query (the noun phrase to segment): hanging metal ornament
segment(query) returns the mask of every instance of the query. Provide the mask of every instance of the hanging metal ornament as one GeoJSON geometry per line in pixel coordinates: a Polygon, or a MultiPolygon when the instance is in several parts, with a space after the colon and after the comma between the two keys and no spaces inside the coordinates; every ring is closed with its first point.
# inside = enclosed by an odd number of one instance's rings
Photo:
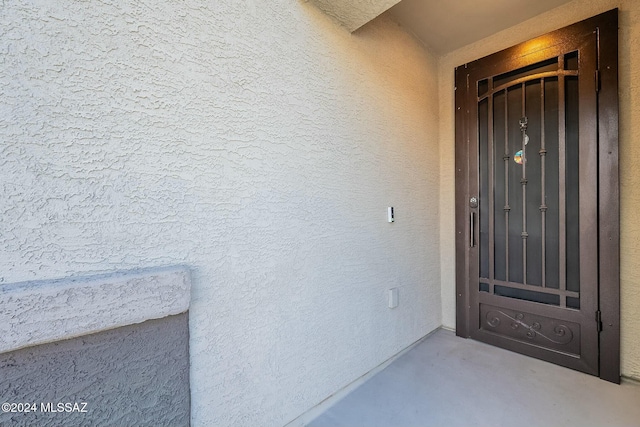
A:
{"type": "Polygon", "coordinates": [[[523,148],[515,153],[514,158],[515,163],[522,164],[526,161],[525,148],[529,141],[529,137],[526,132],[528,124],[528,118],[525,116],[520,119],[519,123],[520,127],[520,131],[522,132],[522,146],[523,148]]]}

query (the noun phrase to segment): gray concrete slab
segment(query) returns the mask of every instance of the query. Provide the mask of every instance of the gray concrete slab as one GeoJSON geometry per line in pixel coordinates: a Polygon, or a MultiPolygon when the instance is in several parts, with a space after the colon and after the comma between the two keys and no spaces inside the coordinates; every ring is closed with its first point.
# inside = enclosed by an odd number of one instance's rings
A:
{"type": "Polygon", "coordinates": [[[459,338],[449,331],[441,330],[433,334],[309,423],[309,427],[379,427],[478,426],[568,426],[593,427],[612,426],[640,426],[640,384],[624,380],[621,386],[606,382],[598,378],[471,340],[459,338]]]}

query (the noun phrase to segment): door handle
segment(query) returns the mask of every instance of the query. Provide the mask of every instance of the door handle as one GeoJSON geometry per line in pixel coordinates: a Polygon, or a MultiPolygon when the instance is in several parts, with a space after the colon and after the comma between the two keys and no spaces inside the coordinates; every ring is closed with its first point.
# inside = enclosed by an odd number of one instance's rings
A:
{"type": "Polygon", "coordinates": [[[475,212],[471,211],[470,214],[470,246],[471,248],[475,247],[475,212]]]}
{"type": "Polygon", "coordinates": [[[472,210],[470,212],[470,248],[476,247],[475,246],[475,211],[473,210],[477,209],[478,205],[478,201],[477,197],[473,196],[474,197],[471,197],[469,201],[469,205],[472,210]]]}

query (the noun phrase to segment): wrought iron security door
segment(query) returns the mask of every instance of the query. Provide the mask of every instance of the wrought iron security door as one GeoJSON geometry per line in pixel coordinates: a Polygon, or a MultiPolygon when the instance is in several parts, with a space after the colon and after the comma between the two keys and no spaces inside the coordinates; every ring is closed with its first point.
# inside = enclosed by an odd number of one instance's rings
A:
{"type": "MultiPolygon", "coordinates": [[[[616,381],[616,367],[607,366],[602,373],[599,348],[602,326],[600,288],[614,287],[618,283],[601,283],[602,261],[618,265],[612,254],[602,254],[602,213],[612,221],[611,208],[598,203],[612,196],[600,194],[603,169],[614,160],[600,152],[608,144],[599,141],[607,125],[601,122],[605,116],[611,119],[609,111],[598,111],[610,107],[600,98],[602,66],[609,55],[602,55],[603,41],[617,40],[617,11],[613,11],[458,68],[456,72],[456,155],[458,175],[466,178],[456,182],[458,302],[458,334],[476,339],[616,381]]],[[[610,189],[617,196],[617,175],[610,189]]],[[[607,72],[615,72],[616,55],[607,72]]],[[[617,216],[617,198],[612,213],[617,216]]],[[[617,92],[617,74],[613,89],[617,92]]]]}

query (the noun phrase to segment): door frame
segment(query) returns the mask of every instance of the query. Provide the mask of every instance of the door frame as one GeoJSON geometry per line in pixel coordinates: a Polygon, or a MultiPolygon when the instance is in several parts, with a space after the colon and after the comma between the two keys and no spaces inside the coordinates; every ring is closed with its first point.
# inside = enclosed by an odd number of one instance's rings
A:
{"type": "MultiPolygon", "coordinates": [[[[597,92],[598,176],[598,297],[601,316],[601,331],[599,335],[599,378],[616,383],[620,383],[620,298],[619,199],[618,136],[618,8],[604,13],[490,55],[486,58],[513,62],[517,68],[518,59],[549,49],[557,38],[562,38],[569,31],[592,29],[598,32],[598,45],[606,48],[600,49],[595,79],[599,79],[599,88],[597,92]]],[[[476,88],[469,88],[467,69],[474,63],[468,63],[455,68],[455,199],[456,283],[456,335],[466,338],[470,337],[469,300],[469,284],[468,280],[470,228],[469,223],[469,184],[478,167],[471,163],[478,161],[469,157],[469,109],[476,106],[467,105],[467,92],[476,88]]]]}

